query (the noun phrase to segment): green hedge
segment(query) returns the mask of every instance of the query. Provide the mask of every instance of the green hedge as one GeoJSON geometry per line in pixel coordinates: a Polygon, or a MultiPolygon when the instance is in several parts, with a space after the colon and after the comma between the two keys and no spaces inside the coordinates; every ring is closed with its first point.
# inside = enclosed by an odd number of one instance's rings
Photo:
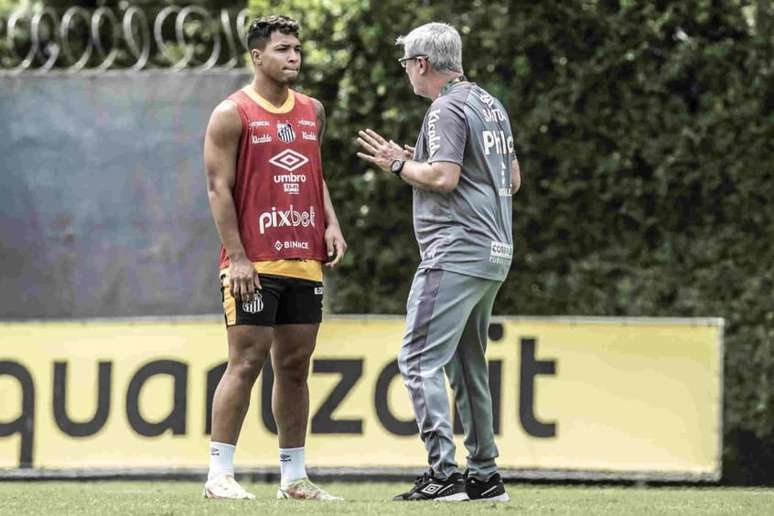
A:
{"type": "Polygon", "coordinates": [[[498,314],[644,316],[718,316],[726,318],[724,482],[729,483],[769,483],[774,481],[774,205],[774,77],[770,3],[698,0],[649,1],[425,2],[346,0],[284,1],[251,0],[255,14],[284,11],[302,21],[306,51],[303,87],[326,104],[330,123],[324,154],[327,178],[351,250],[343,266],[331,278],[334,289],[331,308],[337,312],[401,313],[418,256],[411,227],[411,189],[387,174],[370,172],[354,155],[356,130],[371,126],[400,141],[413,142],[427,103],[410,92],[393,41],[418,24],[433,20],[450,22],[462,30],[466,73],[501,98],[509,108],[523,172],[523,188],[515,199],[516,261],[495,307],[498,314]]]}

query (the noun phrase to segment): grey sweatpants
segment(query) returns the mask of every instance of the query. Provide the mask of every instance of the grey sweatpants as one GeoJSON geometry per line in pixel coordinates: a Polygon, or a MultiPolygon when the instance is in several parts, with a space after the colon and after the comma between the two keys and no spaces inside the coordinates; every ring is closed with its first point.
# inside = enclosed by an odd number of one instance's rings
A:
{"type": "Polygon", "coordinates": [[[465,445],[468,452],[467,463],[471,475],[483,481],[496,472],[495,458],[498,454],[494,439],[491,395],[488,380],[488,369],[485,358],[489,320],[496,295],[501,282],[435,269],[421,269],[415,274],[407,304],[406,331],[399,357],[399,366],[411,398],[421,437],[428,452],[428,462],[436,476],[444,478],[457,471],[451,418],[444,373],[448,376],[465,434],[465,445]]]}

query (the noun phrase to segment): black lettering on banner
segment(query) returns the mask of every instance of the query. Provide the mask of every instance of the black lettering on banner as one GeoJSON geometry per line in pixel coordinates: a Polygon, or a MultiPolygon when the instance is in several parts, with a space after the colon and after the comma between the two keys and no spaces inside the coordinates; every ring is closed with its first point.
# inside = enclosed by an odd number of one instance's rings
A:
{"type": "Polygon", "coordinates": [[[337,373],[341,374],[341,379],[322,404],[312,418],[311,425],[311,434],[362,434],[363,419],[333,419],[332,415],[363,374],[363,359],[316,359],[313,363],[313,373],[337,373]]]}
{"type": "Polygon", "coordinates": [[[14,377],[20,384],[22,393],[21,408],[21,413],[18,418],[13,421],[5,422],[0,421],[0,438],[19,433],[21,438],[19,456],[19,468],[31,468],[33,464],[33,449],[35,425],[35,388],[32,377],[27,369],[22,365],[13,361],[0,361],[0,376],[6,375],[14,377]]]}
{"type": "Polygon", "coordinates": [[[214,394],[217,387],[227,367],[227,363],[223,361],[223,363],[210,369],[207,373],[206,389],[205,396],[206,403],[205,412],[205,435],[210,435],[212,426],[212,413],[214,394]]]}
{"type": "Polygon", "coordinates": [[[271,361],[267,359],[260,374],[261,378],[261,418],[266,430],[277,436],[278,432],[277,425],[272,412],[272,394],[274,378],[274,373],[271,361]]]}
{"type": "Polygon", "coordinates": [[[398,419],[391,411],[388,401],[389,388],[393,380],[396,376],[400,376],[398,361],[394,360],[384,367],[377,380],[375,391],[375,398],[374,402],[378,418],[380,422],[387,431],[398,436],[410,436],[419,434],[418,426],[415,419],[405,420],[398,419]]]}
{"type": "MultiPolygon", "coordinates": [[[[499,435],[501,431],[501,400],[502,378],[502,360],[491,360],[488,364],[489,385],[492,403],[492,414],[494,434],[499,435]]],[[[459,414],[456,403],[454,405],[454,434],[464,434],[464,429],[459,414]]]]}
{"type": "Polygon", "coordinates": [[[521,368],[519,402],[519,415],[521,424],[526,433],[534,437],[543,438],[556,437],[556,423],[543,423],[536,418],[534,409],[535,397],[534,388],[536,375],[556,375],[556,360],[542,361],[536,359],[536,340],[532,338],[521,338],[521,368]]]}
{"type": "Polygon", "coordinates": [[[127,392],[126,403],[126,411],[128,420],[132,428],[140,435],[151,437],[160,435],[171,428],[173,435],[186,434],[187,394],[188,366],[181,362],[170,360],[157,360],[149,363],[140,368],[131,379],[127,392]],[[173,405],[168,416],[156,423],[149,422],[142,417],[139,408],[139,395],[144,384],[152,377],[161,374],[172,376],[174,384],[173,405]]]}
{"type": "Polygon", "coordinates": [[[502,323],[490,323],[488,327],[488,334],[489,340],[496,342],[502,340],[504,336],[504,327],[502,323]]]}
{"type": "Polygon", "coordinates": [[[112,362],[104,361],[99,363],[98,368],[97,395],[97,406],[92,419],[82,422],[76,422],[70,419],[67,413],[67,374],[68,364],[64,362],[54,362],[53,412],[57,426],[66,434],[73,437],[84,437],[96,434],[102,429],[106,422],[110,412],[112,366],[112,362]]]}

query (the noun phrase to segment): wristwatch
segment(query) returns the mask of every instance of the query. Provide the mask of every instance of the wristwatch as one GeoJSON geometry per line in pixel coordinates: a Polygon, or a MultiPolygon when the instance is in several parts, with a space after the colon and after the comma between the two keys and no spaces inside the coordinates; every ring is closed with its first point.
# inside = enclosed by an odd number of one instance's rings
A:
{"type": "Polygon", "coordinates": [[[391,162],[390,168],[391,172],[395,174],[396,176],[400,176],[401,173],[404,166],[405,162],[404,160],[396,159],[391,162]]]}

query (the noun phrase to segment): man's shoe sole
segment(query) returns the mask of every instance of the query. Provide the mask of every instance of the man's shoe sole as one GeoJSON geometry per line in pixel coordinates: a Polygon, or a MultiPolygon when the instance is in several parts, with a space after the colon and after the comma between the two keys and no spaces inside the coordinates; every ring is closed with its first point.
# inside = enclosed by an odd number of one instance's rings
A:
{"type": "Polygon", "coordinates": [[[336,502],[343,501],[343,498],[329,499],[321,499],[299,498],[295,498],[291,496],[281,489],[278,489],[276,499],[304,500],[308,500],[324,502],[336,502]]]}
{"type": "Polygon", "coordinates": [[[399,502],[456,502],[469,501],[470,499],[466,493],[456,493],[448,496],[433,498],[426,498],[422,499],[420,498],[414,499],[398,498],[396,497],[392,499],[392,501],[399,502]]]}
{"type": "Polygon", "coordinates": [[[503,493],[503,494],[491,497],[486,497],[474,499],[471,498],[470,501],[475,502],[507,502],[511,499],[507,493],[503,493]]]}
{"type": "Polygon", "coordinates": [[[469,501],[469,497],[466,493],[462,492],[463,493],[456,493],[446,496],[433,499],[431,501],[446,502],[454,502],[469,501]]]}
{"type": "Polygon", "coordinates": [[[246,497],[240,498],[224,497],[216,496],[204,486],[202,496],[207,499],[228,500],[250,500],[254,498],[246,497]]]}

